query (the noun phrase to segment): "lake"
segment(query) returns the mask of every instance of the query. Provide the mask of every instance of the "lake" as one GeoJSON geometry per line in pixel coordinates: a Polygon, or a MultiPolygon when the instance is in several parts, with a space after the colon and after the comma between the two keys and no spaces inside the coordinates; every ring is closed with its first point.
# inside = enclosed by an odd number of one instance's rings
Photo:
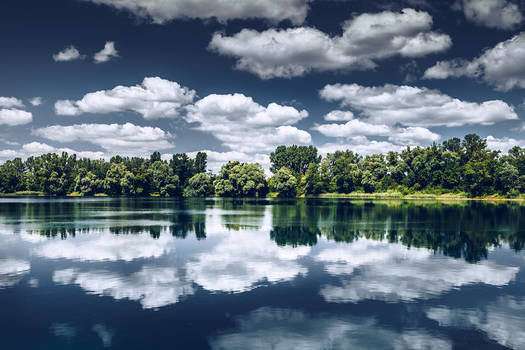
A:
{"type": "Polygon", "coordinates": [[[259,200],[194,199],[190,200],[105,198],[67,199],[0,199],[0,350],[109,349],[525,349],[525,205],[516,203],[405,201],[363,201],[321,199],[259,200]]]}

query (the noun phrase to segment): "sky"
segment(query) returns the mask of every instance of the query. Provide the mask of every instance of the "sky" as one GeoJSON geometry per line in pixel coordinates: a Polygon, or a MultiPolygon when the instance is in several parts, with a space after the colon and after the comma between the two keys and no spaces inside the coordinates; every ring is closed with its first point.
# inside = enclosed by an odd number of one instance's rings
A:
{"type": "Polygon", "coordinates": [[[322,155],[347,148],[363,155],[400,150],[408,146],[424,146],[474,132],[486,138],[489,147],[505,152],[514,145],[525,146],[525,0],[400,0],[396,1],[326,0],[61,0],[45,1],[3,0],[0,6],[0,134],[0,160],[64,151],[92,158],[108,158],[113,155],[146,156],[157,150],[167,159],[174,153],[206,151],[213,171],[227,160],[258,162],[268,169],[270,152],[278,145],[315,145],[322,155]]]}

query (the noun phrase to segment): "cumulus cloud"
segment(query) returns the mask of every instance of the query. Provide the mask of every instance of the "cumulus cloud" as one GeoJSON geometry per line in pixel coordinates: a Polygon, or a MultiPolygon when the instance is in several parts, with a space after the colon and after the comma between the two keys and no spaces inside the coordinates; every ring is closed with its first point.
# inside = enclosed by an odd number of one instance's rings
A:
{"type": "Polygon", "coordinates": [[[320,154],[324,155],[338,151],[342,151],[351,150],[356,153],[364,156],[368,155],[381,153],[385,154],[391,151],[400,152],[405,146],[395,144],[387,141],[371,140],[364,136],[356,136],[348,139],[342,142],[326,143],[318,147],[320,154]]]}
{"type": "Polygon", "coordinates": [[[335,110],[330,112],[323,117],[325,121],[332,121],[336,122],[341,121],[349,121],[354,119],[355,117],[353,113],[354,112],[348,111],[335,110]]]}
{"type": "Polygon", "coordinates": [[[196,94],[195,91],[171,81],[157,77],[145,77],[141,85],[137,85],[128,87],[124,86],[118,86],[110,90],[102,90],[86,94],[83,98],[77,101],[65,100],[60,100],[55,103],[55,112],[59,115],[75,116],[84,113],[90,113],[105,114],[115,112],[119,112],[132,111],[140,114],[146,119],[156,119],[166,117],[175,117],[179,115],[181,107],[192,102],[196,94]]]}
{"type": "Polygon", "coordinates": [[[307,117],[309,113],[305,110],[300,111],[292,107],[271,103],[266,107],[254,102],[252,98],[241,94],[227,94],[223,95],[211,94],[198,101],[194,104],[187,107],[188,113],[185,118],[188,123],[196,123],[195,129],[211,133],[227,147],[238,152],[252,152],[272,150],[276,145],[287,144],[311,144],[310,134],[291,125],[307,117]]]}
{"type": "Polygon", "coordinates": [[[462,9],[467,20],[474,23],[491,28],[510,30],[515,28],[523,22],[523,16],[518,5],[512,1],[506,0],[462,0],[459,4],[462,9]]]}
{"type": "Polygon", "coordinates": [[[499,43],[494,47],[487,50],[481,55],[471,61],[461,59],[457,59],[449,61],[440,61],[425,71],[423,78],[428,79],[445,79],[451,77],[465,77],[478,78],[487,84],[494,87],[496,90],[507,91],[516,88],[525,88],[525,31],[507,40],[499,43]]]}
{"type": "Polygon", "coordinates": [[[55,125],[37,129],[32,132],[36,135],[51,140],[62,143],[69,143],[77,141],[82,141],[101,147],[109,153],[131,154],[138,155],[145,155],[149,154],[153,151],[162,150],[174,147],[174,143],[171,143],[172,135],[157,127],[144,127],[135,125],[131,123],[124,124],[80,124],[68,126],[55,125]]]}
{"type": "Polygon", "coordinates": [[[79,51],[72,45],[68,47],[54,55],[53,56],[54,61],[61,62],[70,61],[79,59],[83,59],[85,56],[81,55],[79,51]]]}
{"type": "Polygon", "coordinates": [[[94,56],[94,59],[95,63],[103,63],[109,61],[110,59],[118,57],[118,52],[115,47],[115,43],[113,41],[110,41],[106,42],[104,47],[101,51],[97,52],[94,56]]]}
{"type": "Polygon", "coordinates": [[[345,316],[313,315],[298,310],[263,307],[237,318],[237,328],[221,332],[210,339],[211,349],[263,349],[359,349],[383,348],[400,349],[433,349],[448,350],[452,348],[450,342],[425,331],[417,329],[405,332],[399,332],[381,327],[373,318],[345,316]]]}
{"type": "Polygon", "coordinates": [[[104,152],[90,151],[78,151],[68,148],[58,148],[44,143],[36,142],[33,142],[25,144],[20,148],[15,150],[11,149],[3,150],[0,151],[0,159],[11,159],[17,157],[23,158],[27,158],[31,156],[38,156],[47,153],[54,153],[61,154],[62,152],[66,152],[69,154],[76,154],[80,158],[86,158],[95,159],[108,158],[104,152]]]}
{"type": "Polygon", "coordinates": [[[464,260],[445,257],[435,257],[432,251],[421,248],[408,248],[400,244],[393,244],[365,239],[361,239],[343,248],[339,247],[329,248],[322,251],[316,256],[316,260],[324,262],[326,270],[332,275],[341,276],[341,285],[325,285],[319,293],[329,302],[344,303],[354,303],[368,299],[388,301],[411,301],[419,299],[429,299],[465,285],[480,283],[493,286],[504,286],[514,279],[520,268],[515,267],[501,266],[489,261],[484,261],[477,264],[470,264],[464,260]],[[360,273],[351,278],[343,277],[351,275],[358,268],[360,273]]]}
{"type": "Polygon", "coordinates": [[[59,270],[54,272],[53,277],[53,281],[58,284],[76,284],[89,293],[99,295],[110,296],[117,300],[126,299],[139,302],[144,309],[158,308],[172,304],[177,303],[182,296],[194,294],[194,289],[191,283],[184,280],[178,273],[176,269],[170,267],[144,266],[137,272],[127,275],[105,270],[100,270],[83,272],[73,269],[59,270]]]}
{"type": "Polygon", "coordinates": [[[19,108],[23,108],[25,107],[23,103],[20,99],[13,97],[0,97],[0,107],[9,108],[15,107],[19,108]]]}
{"type": "Polygon", "coordinates": [[[10,287],[15,285],[19,282],[22,277],[30,272],[30,262],[25,260],[8,258],[9,259],[0,259],[0,290],[4,288],[10,287]]]}
{"type": "Polygon", "coordinates": [[[30,99],[29,98],[29,103],[34,106],[40,106],[43,102],[43,101],[42,97],[34,97],[30,99]]]}
{"type": "Polygon", "coordinates": [[[489,136],[486,138],[487,142],[487,147],[492,150],[500,151],[505,154],[512,148],[516,146],[520,147],[525,148],[525,140],[517,140],[513,138],[506,137],[500,138],[496,138],[492,136],[489,136]]]}
{"type": "Polygon", "coordinates": [[[326,85],[320,92],[321,97],[328,101],[339,101],[342,106],[347,106],[360,111],[368,123],[393,125],[400,124],[407,126],[420,127],[445,126],[451,127],[476,124],[487,125],[492,125],[496,122],[519,119],[513,107],[500,100],[492,100],[479,103],[463,101],[449,96],[438,91],[422,87],[402,86],[388,84],[376,87],[367,87],[356,84],[336,84],[334,85],[326,85]]]}
{"type": "Polygon", "coordinates": [[[440,136],[423,127],[394,128],[384,124],[372,124],[362,120],[354,119],[342,124],[337,123],[316,125],[313,129],[318,131],[325,136],[339,138],[350,138],[366,136],[388,136],[388,140],[399,144],[410,145],[417,145],[424,143],[434,142],[439,140],[440,136]]]}
{"type": "Polygon", "coordinates": [[[471,329],[472,328],[477,329],[486,334],[489,338],[494,340],[503,346],[513,349],[524,349],[525,339],[525,299],[521,298],[514,298],[510,296],[501,296],[496,301],[488,303],[476,310],[470,309],[450,309],[443,307],[429,308],[426,312],[427,317],[438,322],[440,326],[471,329]]]}
{"type": "Polygon", "coordinates": [[[155,23],[161,24],[174,19],[198,18],[203,19],[210,19],[215,18],[222,22],[234,19],[256,18],[267,19],[274,22],[277,22],[288,19],[295,24],[299,24],[303,22],[307,14],[309,0],[282,0],[278,1],[268,0],[239,1],[235,0],[173,0],[169,1],[159,0],[140,1],[132,0],[88,0],[94,3],[108,5],[120,10],[126,10],[131,12],[137,16],[150,19],[155,23]]]}
{"type": "Polygon", "coordinates": [[[7,125],[11,126],[22,125],[32,122],[32,113],[18,109],[0,109],[0,125],[7,125]]]}
{"type": "Polygon", "coordinates": [[[285,29],[270,29],[260,32],[246,28],[231,37],[221,33],[215,33],[208,48],[221,54],[238,58],[235,68],[253,73],[264,79],[279,77],[289,78],[303,75],[311,71],[326,71],[348,69],[373,69],[376,65],[375,61],[398,55],[406,57],[420,57],[432,53],[444,51],[451,46],[450,36],[431,31],[432,18],[427,12],[405,9],[400,12],[385,11],[380,13],[360,15],[344,23],[342,36],[332,37],[312,27],[300,27],[285,29]]]}

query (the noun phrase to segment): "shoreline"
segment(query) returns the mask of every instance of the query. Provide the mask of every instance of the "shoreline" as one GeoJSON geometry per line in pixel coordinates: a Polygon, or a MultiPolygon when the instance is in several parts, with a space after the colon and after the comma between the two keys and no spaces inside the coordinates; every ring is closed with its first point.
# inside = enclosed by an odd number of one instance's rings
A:
{"type": "MultiPolygon", "coordinates": [[[[496,201],[501,202],[505,201],[516,202],[525,202],[525,198],[521,197],[516,198],[498,197],[470,197],[455,195],[434,195],[430,194],[400,195],[386,193],[368,194],[325,194],[290,197],[288,199],[293,198],[302,199],[343,199],[366,200],[419,200],[454,201],[496,201]]],[[[47,197],[50,198],[58,198],[57,196],[42,194],[44,193],[10,193],[6,194],[0,194],[0,198],[32,198],[30,197],[39,198],[47,197]]],[[[84,196],[68,194],[59,198],[93,198],[108,197],[108,195],[102,194],[98,194],[91,196],[84,196]]],[[[262,197],[259,199],[270,198],[281,198],[277,196],[268,196],[262,197]]],[[[127,196],[119,196],[122,198],[137,198],[139,197],[127,196]]],[[[151,195],[144,197],[153,198],[159,198],[159,196],[151,195]]],[[[179,198],[204,198],[202,197],[176,197],[179,198]]],[[[223,197],[226,198],[236,198],[234,197],[223,197]]]]}

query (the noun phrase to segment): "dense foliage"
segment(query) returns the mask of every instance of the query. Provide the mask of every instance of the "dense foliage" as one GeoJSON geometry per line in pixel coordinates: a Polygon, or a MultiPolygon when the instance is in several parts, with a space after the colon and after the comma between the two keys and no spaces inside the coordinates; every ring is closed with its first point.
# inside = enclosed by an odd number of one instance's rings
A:
{"type": "Polygon", "coordinates": [[[375,154],[363,157],[350,150],[337,152],[321,157],[314,146],[279,146],[270,156],[272,177],[267,179],[261,165],[254,163],[227,162],[216,176],[207,172],[207,154],[199,152],[194,159],[185,154],[175,154],[169,161],[163,160],[158,152],[153,153],[149,159],[114,156],[109,162],[104,160],[77,159],[75,155],[61,154],[48,154],[23,160],[19,158],[7,161],[0,166],[0,193],[11,193],[23,191],[40,192],[51,195],[64,195],[75,192],[81,195],[99,194],[132,196],[155,195],[174,197],[182,196],[193,197],[219,196],[224,197],[261,197],[272,191],[283,197],[292,197],[298,195],[314,195],[322,193],[381,192],[395,191],[405,194],[419,192],[436,193],[465,193],[471,196],[480,196],[497,194],[512,197],[525,193],[525,149],[514,147],[505,155],[488,149],[486,140],[474,134],[469,134],[462,140],[455,138],[427,147],[408,147],[399,153],[375,154]]]}
{"type": "Polygon", "coordinates": [[[465,193],[471,196],[479,196],[497,194],[513,197],[525,192],[525,149],[514,147],[505,155],[488,149],[486,140],[474,134],[469,134],[462,140],[455,138],[427,147],[408,147],[399,153],[375,154],[363,157],[349,150],[329,154],[319,163],[315,152],[298,152],[295,157],[289,156],[298,146],[286,147],[281,145],[271,156],[272,165],[271,170],[275,174],[270,183],[272,190],[280,192],[291,179],[278,174],[281,168],[305,170],[303,172],[293,172],[297,184],[295,192],[287,189],[282,195],[294,196],[295,194],[314,195],[320,193],[340,193],[363,192],[367,193],[397,191],[405,194],[423,191],[430,193],[465,193]],[[307,167],[303,166],[307,160],[312,160],[307,167]]]}

